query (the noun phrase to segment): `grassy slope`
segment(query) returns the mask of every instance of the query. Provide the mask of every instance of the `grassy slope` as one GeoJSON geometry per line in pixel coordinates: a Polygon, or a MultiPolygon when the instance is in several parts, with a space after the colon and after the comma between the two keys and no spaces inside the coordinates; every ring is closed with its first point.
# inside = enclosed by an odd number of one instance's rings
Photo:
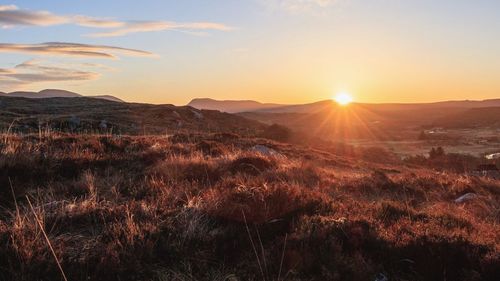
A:
{"type": "Polygon", "coordinates": [[[179,107],[171,105],[159,105],[132,103],[123,103],[91,98],[61,98],[39,99],[13,98],[0,97],[0,128],[6,130],[12,124],[14,128],[10,130],[24,132],[38,132],[39,126],[57,131],[92,132],[101,131],[128,134],[161,134],[183,131],[220,132],[255,133],[262,129],[264,125],[241,117],[215,111],[204,110],[200,111],[190,107],[179,107]],[[103,119],[106,125],[105,130],[100,127],[103,119]]]}
{"type": "Polygon", "coordinates": [[[339,157],[326,152],[257,139],[240,138],[233,135],[180,135],[169,139],[160,137],[53,136],[46,138],[6,136],[0,146],[0,280],[60,280],[60,273],[26,202],[26,196],[30,197],[69,279],[73,280],[264,280],[373,280],[379,272],[394,280],[495,280],[499,275],[499,222],[500,182],[419,168],[390,164],[377,164],[339,157]],[[279,151],[283,156],[265,156],[249,151],[254,144],[264,144],[279,151]],[[468,192],[475,192],[480,197],[465,204],[454,204],[453,199],[468,192]],[[9,183],[10,179],[20,209],[17,214],[9,183]]]}

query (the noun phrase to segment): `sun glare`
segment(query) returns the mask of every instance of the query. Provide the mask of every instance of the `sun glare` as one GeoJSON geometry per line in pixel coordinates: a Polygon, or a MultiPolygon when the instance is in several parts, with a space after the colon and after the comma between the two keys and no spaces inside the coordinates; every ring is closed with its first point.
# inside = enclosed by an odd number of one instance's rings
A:
{"type": "Polygon", "coordinates": [[[337,103],[343,106],[347,106],[348,105],[352,102],[353,102],[353,99],[351,95],[347,93],[340,93],[336,95],[334,99],[337,103]]]}

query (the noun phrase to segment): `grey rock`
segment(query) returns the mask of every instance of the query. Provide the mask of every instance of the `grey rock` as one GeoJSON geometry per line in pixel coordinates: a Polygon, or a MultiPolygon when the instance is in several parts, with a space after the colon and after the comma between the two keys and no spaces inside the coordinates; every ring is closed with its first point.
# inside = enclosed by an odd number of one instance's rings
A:
{"type": "Polygon", "coordinates": [[[464,203],[468,201],[476,199],[478,196],[477,194],[473,193],[466,193],[455,200],[455,203],[464,203]]]}
{"type": "Polygon", "coordinates": [[[259,153],[263,155],[270,156],[283,156],[275,150],[266,146],[262,145],[255,145],[250,149],[251,151],[259,153]]]}

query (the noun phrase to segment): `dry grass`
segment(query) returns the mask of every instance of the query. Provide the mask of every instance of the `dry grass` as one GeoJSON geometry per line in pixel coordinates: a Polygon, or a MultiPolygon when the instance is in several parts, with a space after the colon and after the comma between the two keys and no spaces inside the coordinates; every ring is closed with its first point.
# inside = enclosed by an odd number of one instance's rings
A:
{"type": "Polygon", "coordinates": [[[236,135],[180,135],[170,138],[160,137],[83,136],[50,134],[46,136],[3,135],[0,149],[0,280],[63,280],[55,256],[69,280],[372,280],[380,273],[393,280],[496,280],[500,274],[500,182],[481,178],[394,163],[367,162],[336,156],[327,152],[258,139],[241,138],[236,135]],[[263,144],[279,152],[278,156],[263,155],[250,150],[255,144],[263,144]],[[477,199],[457,205],[453,200],[466,193],[476,193],[477,199]],[[33,210],[29,207],[26,195],[32,200],[33,210]]]}

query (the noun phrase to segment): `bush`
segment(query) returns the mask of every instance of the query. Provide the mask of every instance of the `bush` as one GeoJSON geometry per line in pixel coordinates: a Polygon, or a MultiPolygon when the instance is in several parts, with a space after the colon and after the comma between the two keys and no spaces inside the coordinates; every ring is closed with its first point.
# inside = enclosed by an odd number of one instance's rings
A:
{"type": "Polygon", "coordinates": [[[265,129],[261,136],[269,139],[284,142],[289,141],[292,135],[292,131],[288,128],[284,126],[276,124],[273,124],[265,129]]]}

